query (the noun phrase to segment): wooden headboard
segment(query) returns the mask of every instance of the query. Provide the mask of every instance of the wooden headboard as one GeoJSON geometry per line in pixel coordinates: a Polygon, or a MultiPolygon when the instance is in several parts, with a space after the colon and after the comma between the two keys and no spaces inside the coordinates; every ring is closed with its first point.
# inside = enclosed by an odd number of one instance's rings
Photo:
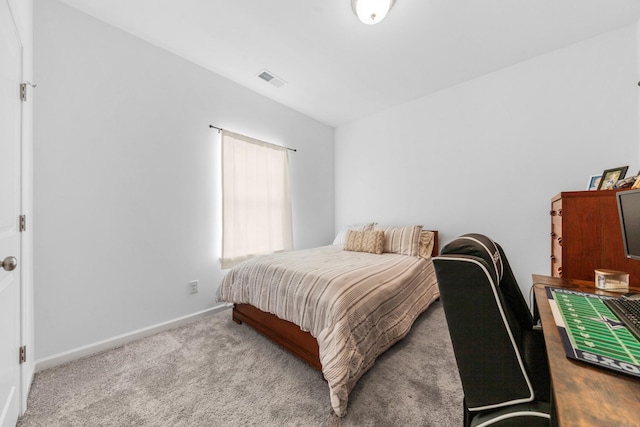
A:
{"type": "Polygon", "coordinates": [[[438,231],[436,230],[427,230],[434,233],[434,237],[433,238],[434,244],[432,250],[432,257],[439,255],[439,250],[438,235],[438,231]]]}

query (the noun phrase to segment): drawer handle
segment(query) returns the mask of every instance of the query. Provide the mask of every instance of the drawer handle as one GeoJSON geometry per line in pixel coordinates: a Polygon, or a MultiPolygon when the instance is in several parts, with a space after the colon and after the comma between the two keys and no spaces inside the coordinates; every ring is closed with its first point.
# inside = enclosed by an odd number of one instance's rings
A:
{"type": "Polygon", "coordinates": [[[558,237],[557,240],[560,246],[562,246],[562,237],[558,237]]]}
{"type": "Polygon", "coordinates": [[[556,233],[555,232],[551,232],[550,234],[552,238],[556,236],[556,233]]]}

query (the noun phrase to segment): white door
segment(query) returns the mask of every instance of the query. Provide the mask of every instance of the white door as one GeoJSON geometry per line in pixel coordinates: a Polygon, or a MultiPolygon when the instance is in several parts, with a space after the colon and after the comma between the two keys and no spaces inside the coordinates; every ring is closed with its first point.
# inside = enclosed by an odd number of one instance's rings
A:
{"type": "Polygon", "coordinates": [[[6,0],[0,0],[0,427],[15,427],[20,409],[20,371],[19,358],[20,336],[20,291],[21,287],[20,270],[21,238],[19,228],[19,220],[21,201],[21,109],[19,93],[22,60],[20,43],[12,15],[6,0]],[[18,264],[12,269],[12,261],[18,264]]]}

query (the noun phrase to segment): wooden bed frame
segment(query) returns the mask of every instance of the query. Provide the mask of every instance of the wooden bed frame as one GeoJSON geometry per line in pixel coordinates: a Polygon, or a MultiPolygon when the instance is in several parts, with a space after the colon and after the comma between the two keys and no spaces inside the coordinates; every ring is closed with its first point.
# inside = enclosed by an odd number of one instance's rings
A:
{"type": "MultiPolygon", "coordinates": [[[[234,304],[232,316],[233,321],[239,324],[245,323],[253,328],[265,336],[283,347],[316,369],[322,372],[322,367],[319,355],[319,347],[316,339],[308,332],[302,331],[298,325],[280,318],[270,313],[265,312],[249,304],[234,304]]],[[[438,241],[438,232],[434,230],[427,230],[434,232],[434,244],[432,252],[432,256],[437,256],[439,252],[438,241]]]]}

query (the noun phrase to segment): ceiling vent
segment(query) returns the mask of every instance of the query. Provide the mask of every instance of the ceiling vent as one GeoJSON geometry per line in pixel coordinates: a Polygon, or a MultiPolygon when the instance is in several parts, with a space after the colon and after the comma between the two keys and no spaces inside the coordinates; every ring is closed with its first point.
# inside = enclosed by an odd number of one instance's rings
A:
{"type": "Polygon", "coordinates": [[[259,75],[258,73],[258,77],[278,88],[283,87],[286,83],[283,79],[279,78],[269,71],[265,70],[263,70],[259,75]]]}

